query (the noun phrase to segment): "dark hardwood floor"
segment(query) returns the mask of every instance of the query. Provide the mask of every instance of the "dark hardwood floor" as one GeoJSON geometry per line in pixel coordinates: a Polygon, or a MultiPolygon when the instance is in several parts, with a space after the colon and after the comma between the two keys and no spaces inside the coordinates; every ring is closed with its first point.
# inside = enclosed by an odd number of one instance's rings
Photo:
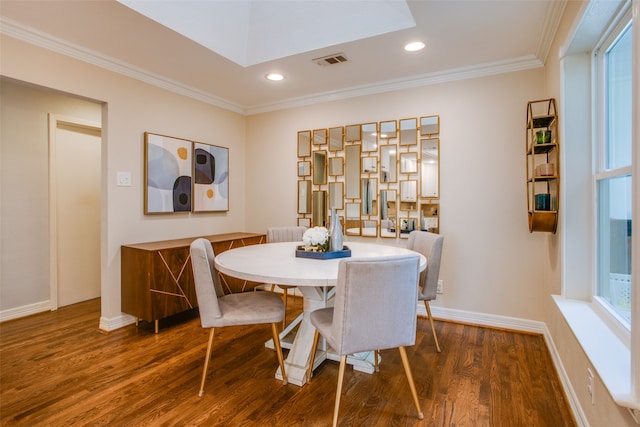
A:
{"type": "MultiPolygon", "coordinates": [[[[92,300],[58,310],[0,324],[0,425],[5,426],[197,426],[323,426],[331,424],[337,377],[337,363],[327,361],[317,369],[311,384],[301,388],[290,384],[285,386],[273,376],[278,363],[275,353],[262,345],[270,336],[270,326],[223,328],[216,336],[204,398],[197,395],[208,334],[200,325],[195,313],[160,322],[160,334],[154,334],[152,324],[132,325],[109,333],[99,332],[100,300],[92,300]]],[[[571,426],[575,425],[542,336],[443,322],[436,324],[443,352],[437,354],[426,318],[418,318],[417,344],[407,350],[425,420],[418,420],[397,350],[383,350],[380,372],[373,375],[346,370],[340,413],[340,426],[571,426]]],[[[289,310],[301,310],[301,299],[290,297],[289,310]]]]}

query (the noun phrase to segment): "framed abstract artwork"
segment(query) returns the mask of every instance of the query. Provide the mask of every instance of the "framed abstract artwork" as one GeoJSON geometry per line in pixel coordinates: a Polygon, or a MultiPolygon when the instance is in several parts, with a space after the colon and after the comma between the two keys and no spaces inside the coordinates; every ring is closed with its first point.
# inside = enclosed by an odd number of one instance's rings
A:
{"type": "Polygon", "coordinates": [[[198,142],[194,142],[193,165],[193,212],[229,211],[229,149],[227,148],[198,142]]]}
{"type": "Polygon", "coordinates": [[[186,212],[190,212],[192,205],[192,141],[145,132],[145,154],[144,210],[145,214],[186,212]]]}

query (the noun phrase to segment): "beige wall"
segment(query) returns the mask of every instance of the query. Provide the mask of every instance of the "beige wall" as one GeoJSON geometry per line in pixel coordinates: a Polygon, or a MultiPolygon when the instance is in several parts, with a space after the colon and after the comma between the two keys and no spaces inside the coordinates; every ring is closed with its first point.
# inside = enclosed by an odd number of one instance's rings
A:
{"type": "Polygon", "coordinates": [[[441,232],[446,236],[441,275],[446,290],[433,304],[449,308],[542,321],[549,261],[548,236],[544,234],[529,234],[527,226],[524,143],[527,101],[541,98],[543,93],[543,69],[524,71],[357,98],[252,116],[247,118],[247,164],[250,182],[247,188],[247,228],[253,231],[263,230],[271,224],[296,224],[296,139],[297,131],[341,125],[439,114],[441,119],[441,232]]]}
{"type": "MultiPolygon", "coordinates": [[[[102,206],[102,325],[108,327],[117,326],[120,316],[120,246],[129,243],[238,231],[245,228],[245,146],[244,142],[245,122],[244,116],[166,91],[100,68],[3,36],[0,62],[2,75],[71,94],[77,95],[103,103],[102,206]],[[143,135],[145,131],[163,134],[230,147],[230,209],[228,213],[212,213],[145,216],[143,212],[143,135]],[[117,171],[132,171],[132,187],[115,187],[117,171]]],[[[36,281],[12,279],[12,283],[7,283],[3,268],[1,289],[9,289],[15,304],[38,303],[48,289],[48,274],[39,274],[36,281]],[[24,295],[37,294],[29,297],[15,296],[14,292],[24,295]]],[[[37,154],[38,174],[46,173],[46,120],[41,133],[33,143],[38,146],[37,154]]],[[[37,197],[40,204],[45,203],[46,189],[38,188],[37,197]]],[[[3,245],[5,245],[5,203],[3,199],[3,245]]],[[[46,221],[40,212],[36,222],[46,229],[46,221]]],[[[41,236],[24,233],[21,238],[38,240],[41,236]]],[[[6,253],[3,249],[2,258],[4,264],[6,253]]],[[[19,221],[27,218],[14,218],[19,221]]]]}
{"type": "Polygon", "coordinates": [[[101,119],[101,105],[50,91],[2,80],[0,84],[2,100],[1,104],[0,175],[0,227],[2,238],[0,244],[1,251],[0,310],[48,301],[50,296],[49,275],[49,261],[48,150],[48,113],[54,113],[99,123],[101,119]]]}

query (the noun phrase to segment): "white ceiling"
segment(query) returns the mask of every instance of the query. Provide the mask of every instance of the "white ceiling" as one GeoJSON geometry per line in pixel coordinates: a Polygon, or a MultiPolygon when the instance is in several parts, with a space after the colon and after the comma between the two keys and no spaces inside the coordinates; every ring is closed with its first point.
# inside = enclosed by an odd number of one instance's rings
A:
{"type": "MultiPolygon", "coordinates": [[[[79,1],[75,0],[1,0],[0,5],[0,32],[225,108],[249,114],[332,99],[418,86],[438,82],[537,67],[544,64],[566,0],[410,0],[406,2],[411,16],[402,11],[403,0],[257,0],[250,20],[247,16],[249,0],[235,0],[246,8],[230,9],[231,0],[198,0],[194,1],[146,0],[141,3],[181,5],[183,9],[172,9],[171,14],[186,13],[179,18],[205,29],[209,26],[224,30],[221,37],[212,32],[215,47],[207,48],[202,40],[196,42],[114,0],[79,1]],[[372,16],[386,7],[389,17],[401,18],[401,24],[384,23],[382,29],[372,27],[372,16]],[[319,66],[312,59],[343,52],[349,62],[329,66],[319,66]],[[427,47],[419,52],[409,53],[402,50],[406,42],[420,39],[427,47]],[[268,82],[264,77],[268,72],[280,72],[287,77],[281,82],[268,82]],[[276,11],[276,24],[268,24],[267,16],[276,11]],[[337,34],[338,29],[347,26],[346,34],[337,34]],[[242,28],[225,25],[239,21],[242,28]],[[347,18],[354,9],[359,18],[347,18]],[[294,43],[278,42],[284,37],[294,43]],[[412,17],[416,25],[406,25],[412,17]],[[196,11],[199,19],[188,16],[196,11]],[[357,34],[368,31],[364,39],[357,34]]],[[[204,32],[193,29],[191,36],[204,32]]]]}

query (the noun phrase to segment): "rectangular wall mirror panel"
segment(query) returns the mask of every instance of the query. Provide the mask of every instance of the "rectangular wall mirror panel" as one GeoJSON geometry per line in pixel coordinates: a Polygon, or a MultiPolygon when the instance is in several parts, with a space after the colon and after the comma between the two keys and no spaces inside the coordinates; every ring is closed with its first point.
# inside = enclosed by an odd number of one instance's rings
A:
{"type": "Polygon", "coordinates": [[[300,226],[304,227],[311,228],[311,218],[298,218],[297,225],[300,226]]]}
{"type": "Polygon", "coordinates": [[[309,161],[302,161],[298,162],[298,175],[299,177],[310,176],[311,174],[311,162],[309,161]]]}
{"type": "Polygon", "coordinates": [[[362,188],[361,192],[362,196],[362,215],[377,215],[377,179],[364,178],[361,180],[362,188]]]}
{"type": "Polygon", "coordinates": [[[362,152],[370,152],[377,151],[378,147],[378,142],[377,134],[378,136],[377,127],[377,123],[368,123],[362,125],[362,132],[361,136],[362,140],[362,152]]]}
{"type": "MultiPolygon", "coordinates": [[[[415,204],[417,201],[417,181],[413,180],[406,181],[400,181],[400,198],[401,202],[406,203],[410,203],[415,204]]],[[[410,208],[400,208],[403,210],[413,210],[416,208],[412,207],[410,208]]]]}
{"type": "Polygon", "coordinates": [[[400,119],[400,132],[399,145],[404,146],[409,145],[413,145],[417,144],[417,118],[411,118],[409,119],[400,119]]]}
{"type": "Polygon", "coordinates": [[[420,136],[428,136],[435,135],[439,134],[439,116],[435,115],[436,116],[428,116],[420,118],[420,136]]]}
{"type": "Polygon", "coordinates": [[[421,229],[427,231],[439,234],[439,202],[436,200],[431,200],[427,203],[421,204],[421,216],[422,220],[421,229]]]}
{"type": "Polygon", "coordinates": [[[329,176],[342,176],[344,173],[344,161],[343,157],[331,157],[333,158],[329,158],[329,176]]]}
{"type": "Polygon", "coordinates": [[[347,145],[345,149],[345,172],[346,198],[356,199],[360,199],[360,144],[355,144],[351,145],[347,145]]]}
{"type": "Polygon", "coordinates": [[[344,146],[344,127],[339,127],[329,128],[329,151],[339,151],[343,150],[344,146]]]}
{"type": "Polygon", "coordinates": [[[418,173],[417,158],[417,153],[400,153],[400,173],[418,173]]]}
{"type": "Polygon", "coordinates": [[[380,210],[380,237],[396,237],[396,229],[397,207],[397,194],[396,190],[381,190],[379,198],[380,210]]]}
{"type": "Polygon", "coordinates": [[[345,141],[350,142],[357,142],[361,141],[361,125],[349,125],[345,127],[345,141]]]}
{"type": "Polygon", "coordinates": [[[303,214],[311,214],[311,181],[307,180],[298,181],[298,213],[303,214]]]}
{"type": "Polygon", "coordinates": [[[377,158],[375,157],[363,157],[362,160],[362,173],[377,173],[377,158]]]}
{"type": "Polygon", "coordinates": [[[378,222],[377,220],[369,219],[364,219],[366,220],[362,220],[361,233],[362,236],[367,237],[377,237],[378,226],[378,222]]]}
{"type": "Polygon", "coordinates": [[[327,155],[326,151],[315,151],[313,154],[313,185],[323,185],[327,183],[326,162],[327,155]]]}
{"type": "Polygon", "coordinates": [[[298,134],[298,157],[306,157],[311,156],[311,131],[299,131],[298,134]]]}
{"type": "Polygon", "coordinates": [[[326,198],[326,191],[313,191],[312,222],[314,226],[326,226],[327,215],[326,198]]]}
{"type": "Polygon", "coordinates": [[[344,209],[344,183],[340,182],[329,183],[329,208],[335,207],[337,211],[344,209]]]}
{"type": "Polygon", "coordinates": [[[380,132],[379,139],[392,139],[397,137],[397,120],[387,121],[380,122],[380,132]]]}
{"type": "Polygon", "coordinates": [[[316,145],[321,145],[326,144],[327,140],[327,129],[317,129],[313,130],[313,144],[316,145]]]}
{"type": "Polygon", "coordinates": [[[345,206],[346,215],[345,224],[345,235],[359,236],[361,233],[360,226],[361,228],[360,217],[360,203],[346,203],[345,206]]]}
{"type": "Polygon", "coordinates": [[[392,183],[397,181],[397,147],[394,143],[393,145],[384,145],[380,146],[380,175],[381,183],[392,183]]]}
{"type": "Polygon", "coordinates": [[[428,198],[439,198],[439,140],[438,138],[431,139],[421,139],[421,197],[428,198]]]}

